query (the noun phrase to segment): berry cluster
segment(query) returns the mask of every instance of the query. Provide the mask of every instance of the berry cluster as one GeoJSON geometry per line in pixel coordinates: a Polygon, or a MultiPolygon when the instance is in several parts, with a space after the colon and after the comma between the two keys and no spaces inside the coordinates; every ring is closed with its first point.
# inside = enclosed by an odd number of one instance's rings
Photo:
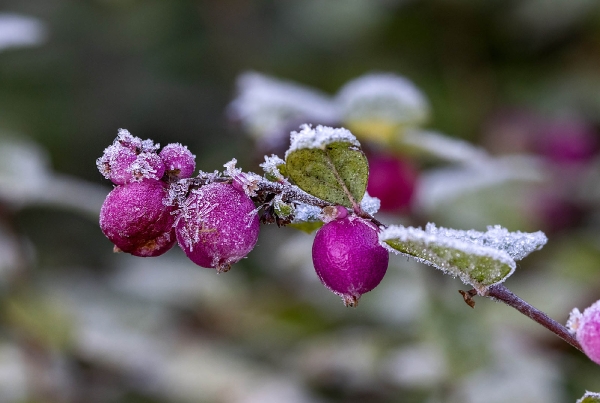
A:
{"type": "Polygon", "coordinates": [[[388,263],[388,252],[379,244],[378,235],[379,229],[368,218],[360,217],[354,212],[349,213],[346,207],[332,205],[309,194],[290,184],[277,170],[276,166],[280,160],[272,156],[264,165],[266,173],[264,178],[252,173],[244,173],[235,166],[235,159],[225,165],[226,171],[209,174],[201,172],[194,179],[195,156],[182,144],[169,144],[159,151],[160,145],[133,136],[122,128],[114,142],[96,162],[100,172],[117,186],[107,196],[100,213],[100,228],[115,246],[115,250],[143,257],[159,256],[167,251],[177,242],[189,259],[200,266],[225,271],[248,254],[254,247],[258,239],[260,222],[282,225],[289,224],[308,202],[317,207],[319,218],[327,223],[317,232],[313,248],[313,262],[319,278],[331,290],[342,297],[346,305],[355,307],[361,295],[377,286],[385,274],[388,263]]]}

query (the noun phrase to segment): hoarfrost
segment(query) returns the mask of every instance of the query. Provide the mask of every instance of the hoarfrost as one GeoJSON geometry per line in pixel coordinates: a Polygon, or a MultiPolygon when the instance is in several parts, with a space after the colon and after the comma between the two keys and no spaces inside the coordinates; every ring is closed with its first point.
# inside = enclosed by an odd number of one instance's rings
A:
{"type": "Polygon", "coordinates": [[[539,250],[547,243],[547,238],[543,232],[539,231],[532,233],[527,233],[519,231],[511,232],[499,225],[489,226],[487,232],[482,232],[474,230],[460,230],[437,227],[432,223],[428,223],[425,229],[425,233],[437,237],[441,237],[453,239],[466,242],[474,245],[494,249],[506,252],[513,259],[517,261],[522,259],[534,251],[539,250]]]}
{"type": "Polygon", "coordinates": [[[337,121],[339,115],[336,106],[328,96],[315,90],[290,82],[277,79],[254,72],[248,72],[241,75],[237,81],[237,89],[238,95],[228,108],[228,113],[233,119],[238,120],[247,128],[252,135],[259,139],[279,134],[291,124],[300,121],[331,122],[337,121]]]}
{"type": "Polygon", "coordinates": [[[406,124],[417,125],[423,122],[428,118],[429,112],[428,102],[423,94],[412,82],[405,78],[394,74],[386,73],[372,73],[360,77],[349,82],[340,89],[336,98],[345,119],[381,119],[406,124]]]}
{"type": "Polygon", "coordinates": [[[573,309],[570,313],[569,318],[566,324],[567,329],[571,332],[570,333],[574,334],[576,333],[579,326],[582,315],[578,308],[573,308],[573,309]]]}
{"type": "Polygon", "coordinates": [[[241,188],[248,197],[253,197],[257,195],[256,191],[257,191],[259,187],[258,185],[262,179],[260,176],[254,173],[244,173],[240,168],[236,168],[237,160],[234,158],[230,161],[223,165],[226,169],[225,174],[233,179],[235,187],[241,188]]]}
{"type": "Polygon", "coordinates": [[[378,212],[380,208],[381,202],[379,198],[370,196],[366,191],[365,194],[362,199],[360,205],[362,210],[368,213],[368,214],[373,215],[377,213],[378,212]]]}
{"type": "Polygon", "coordinates": [[[576,403],[582,403],[587,402],[592,403],[596,401],[600,401],[600,393],[599,393],[587,391],[586,392],[576,403]]]}
{"type": "Polygon", "coordinates": [[[303,203],[298,203],[295,209],[295,214],[292,223],[298,223],[316,221],[320,221],[321,208],[303,203]]]}
{"type": "Polygon", "coordinates": [[[336,142],[348,142],[357,147],[360,147],[360,144],[354,135],[348,130],[344,128],[334,128],[326,126],[318,125],[313,129],[311,125],[307,124],[300,125],[300,132],[295,131],[291,132],[291,144],[285,155],[286,159],[291,152],[301,149],[323,149],[329,144],[336,142]]]}
{"type": "Polygon", "coordinates": [[[264,155],[265,161],[259,165],[264,171],[267,176],[281,182],[286,180],[279,170],[278,166],[284,165],[285,161],[273,153],[270,157],[264,155]]]}

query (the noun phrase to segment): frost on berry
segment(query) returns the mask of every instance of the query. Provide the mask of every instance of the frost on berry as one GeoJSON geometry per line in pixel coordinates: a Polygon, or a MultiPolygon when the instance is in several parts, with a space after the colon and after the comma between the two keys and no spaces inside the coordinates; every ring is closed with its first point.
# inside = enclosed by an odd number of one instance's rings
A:
{"type": "Polygon", "coordinates": [[[162,255],[175,244],[174,223],[174,217],[171,213],[175,208],[164,205],[163,201],[167,194],[164,183],[156,180],[147,180],[140,182],[133,182],[118,186],[109,193],[101,209],[100,216],[100,226],[103,232],[118,249],[136,256],[147,257],[162,255]]]}
{"type": "Polygon", "coordinates": [[[195,263],[203,267],[215,268],[220,272],[229,270],[230,266],[245,257],[253,248],[257,242],[259,231],[259,219],[253,202],[244,192],[227,183],[212,183],[193,190],[184,204],[180,209],[176,230],[177,241],[188,257],[195,263]]]}
{"type": "Polygon", "coordinates": [[[388,253],[383,247],[379,245],[377,228],[367,220],[352,215],[345,218],[332,221],[324,225],[317,233],[313,244],[312,253],[314,267],[323,284],[333,292],[341,296],[347,306],[356,306],[361,295],[373,289],[380,283],[386,272],[389,258],[388,253]]]}
{"type": "Polygon", "coordinates": [[[119,185],[135,181],[141,181],[147,179],[161,179],[165,172],[165,168],[163,163],[156,153],[159,145],[150,140],[143,140],[130,134],[126,129],[119,129],[119,133],[113,144],[105,149],[102,157],[98,158],[96,162],[98,168],[101,174],[115,184],[119,185]]]}
{"type": "Polygon", "coordinates": [[[166,170],[169,176],[175,178],[190,178],[195,170],[195,155],[192,154],[187,147],[179,143],[172,143],[167,145],[160,151],[159,155],[163,162],[166,170]]]}
{"type": "Polygon", "coordinates": [[[600,299],[584,310],[580,315],[578,311],[572,313],[569,323],[571,330],[575,330],[576,338],[580,344],[584,352],[591,360],[600,365],[600,299]]]}

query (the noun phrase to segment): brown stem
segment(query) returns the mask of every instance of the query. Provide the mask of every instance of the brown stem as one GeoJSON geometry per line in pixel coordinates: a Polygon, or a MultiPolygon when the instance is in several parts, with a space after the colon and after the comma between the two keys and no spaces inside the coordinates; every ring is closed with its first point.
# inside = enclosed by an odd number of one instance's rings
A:
{"type": "Polygon", "coordinates": [[[582,348],[574,336],[569,332],[567,328],[549,317],[543,312],[534,307],[513,293],[501,283],[497,285],[494,285],[489,288],[487,296],[500,301],[514,308],[520,312],[543,326],[574,347],[582,351],[582,348]]]}

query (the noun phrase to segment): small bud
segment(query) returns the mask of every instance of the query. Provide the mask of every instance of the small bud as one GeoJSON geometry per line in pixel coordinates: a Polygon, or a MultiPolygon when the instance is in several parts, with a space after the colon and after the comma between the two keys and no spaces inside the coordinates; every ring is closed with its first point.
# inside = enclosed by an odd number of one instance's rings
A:
{"type": "Polygon", "coordinates": [[[600,299],[584,310],[582,314],[578,314],[579,312],[574,310],[569,321],[570,328],[575,331],[576,338],[580,344],[584,352],[591,360],[600,365],[600,299]]]}

